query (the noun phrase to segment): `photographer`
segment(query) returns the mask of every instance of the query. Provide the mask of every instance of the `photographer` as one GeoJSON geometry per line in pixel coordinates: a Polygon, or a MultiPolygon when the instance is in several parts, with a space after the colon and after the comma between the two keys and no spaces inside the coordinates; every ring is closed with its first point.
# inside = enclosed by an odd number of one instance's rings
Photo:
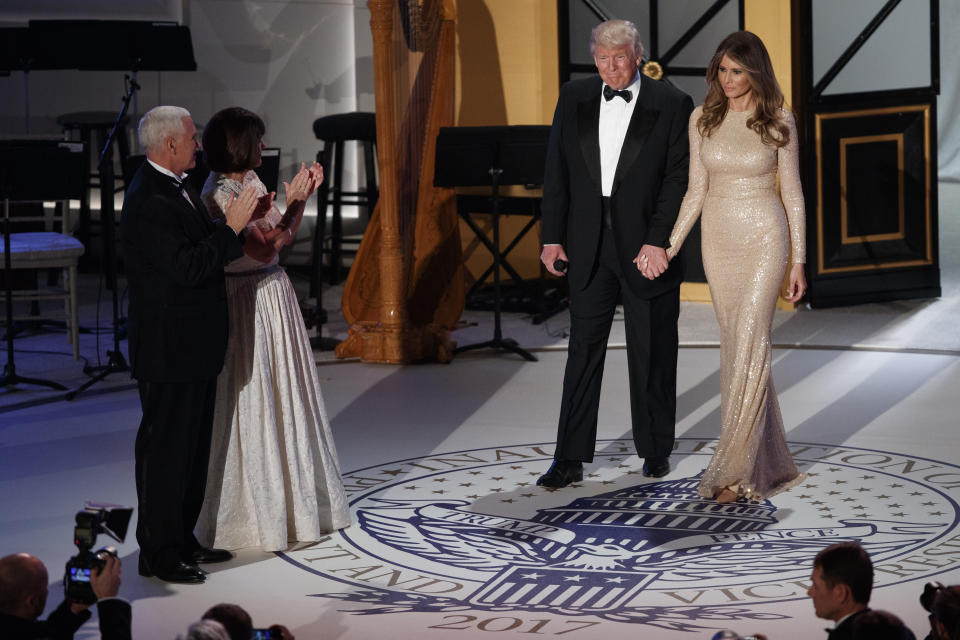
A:
{"type": "MultiPolygon", "coordinates": [[[[44,620],[37,620],[45,609],[48,592],[48,572],[43,563],[36,557],[26,553],[19,553],[0,558],[0,636],[14,640],[48,639],[53,640],[72,639],[75,633],[91,616],[88,605],[65,600],[44,620]]],[[[121,580],[121,561],[113,556],[107,556],[102,568],[91,572],[90,585],[97,599],[101,636],[102,640],[129,640],[131,636],[131,608],[128,602],[117,597],[121,580]]]]}

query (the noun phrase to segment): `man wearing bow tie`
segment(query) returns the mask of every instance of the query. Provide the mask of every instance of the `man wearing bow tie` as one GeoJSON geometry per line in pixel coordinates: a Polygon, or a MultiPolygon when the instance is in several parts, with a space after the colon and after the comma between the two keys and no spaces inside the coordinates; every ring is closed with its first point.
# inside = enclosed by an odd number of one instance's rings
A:
{"type": "Polygon", "coordinates": [[[636,27],[627,20],[611,20],[598,25],[591,34],[590,49],[600,76],[571,81],[562,87],[553,120],[545,170],[542,210],[542,261],[550,273],[569,278],[571,325],[554,463],[537,484],[559,488],[582,478],[582,464],[593,460],[606,344],[618,299],[622,298],[625,322],[633,439],[646,476],[666,476],[675,433],[677,338],[681,260],[667,261],[665,248],[687,186],[688,154],[687,123],[693,105],[690,97],[665,83],[640,76],[638,70],[643,50],[636,27]],[[658,278],[650,281],[640,273],[641,267],[658,278]],[[566,271],[556,268],[566,262],[566,271]]]}
{"type": "Polygon", "coordinates": [[[807,592],[813,603],[816,616],[834,622],[834,627],[827,630],[827,640],[852,640],[855,636],[854,630],[858,617],[867,612],[872,591],[874,572],[870,557],[860,544],[855,542],[833,544],[821,550],[815,557],[810,581],[811,585],[807,592]]]}
{"type": "Polygon", "coordinates": [[[128,342],[133,377],[137,379],[143,413],[135,445],[138,510],[137,538],[140,546],[139,573],[172,582],[201,583],[206,578],[198,563],[226,561],[232,557],[228,551],[200,547],[193,533],[204,496],[217,376],[224,362],[228,325],[223,267],[243,254],[240,235],[258,202],[251,186],[228,205],[225,221],[212,221],[197,192],[183,180],[186,171],[194,166],[198,147],[196,128],[187,109],[162,105],[147,112],[140,121],[138,134],[147,157],[127,188],[121,216],[121,239],[129,286],[128,342]]]}

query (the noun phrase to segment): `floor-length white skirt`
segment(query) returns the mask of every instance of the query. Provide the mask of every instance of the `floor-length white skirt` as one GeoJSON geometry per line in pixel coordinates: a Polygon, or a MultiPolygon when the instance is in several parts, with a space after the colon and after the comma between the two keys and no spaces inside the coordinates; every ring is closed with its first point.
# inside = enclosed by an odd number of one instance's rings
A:
{"type": "Polygon", "coordinates": [[[196,530],[201,544],[230,549],[260,547],[268,551],[285,550],[292,542],[317,541],[325,534],[349,525],[349,512],[332,435],[323,402],[316,365],[292,285],[283,269],[276,266],[253,272],[227,275],[230,333],[224,367],[219,377],[205,502],[196,530]]]}

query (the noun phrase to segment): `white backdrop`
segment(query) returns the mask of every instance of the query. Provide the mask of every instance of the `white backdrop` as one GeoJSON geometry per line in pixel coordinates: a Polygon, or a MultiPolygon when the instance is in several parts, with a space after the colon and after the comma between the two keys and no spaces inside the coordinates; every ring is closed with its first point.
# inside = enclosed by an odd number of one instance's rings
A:
{"type": "Polygon", "coordinates": [[[941,92],[938,102],[938,160],[940,180],[960,182],[960,74],[957,66],[960,61],[960,19],[960,0],[941,0],[940,5],[940,30],[941,92]]]}
{"type": "MultiPolygon", "coordinates": [[[[75,0],[4,0],[0,20],[10,25],[29,18],[106,17],[145,19],[182,13],[181,23],[191,28],[197,72],[140,72],[136,107],[139,114],[158,104],[175,104],[189,109],[200,127],[215,111],[230,106],[242,106],[260,114],[267,124],[266,144],[281,147],[281,177],[288,180],[296,163],[313,160],[321,145],[313,136],[312,123],[319,116],[361,110],[373,111],[372,46],[366,0],[93,0],[87,9],[99,10],[111,3],[129,6],[125,15],[89,13],[75,16],[64,15],[62,5],[77,7],[75,0]],[[24,7],[39,2],[38,11],[31,15],[24,7]]],[[[57,115],[76,111],[119,110],[124,92],[123,72],[66,71],[32,71],[26,84],[24,72],[16,71],[0,79],[0,137],[20,137],[26,133],[25,115],[28,97],[31,135],[58,135],[57,115]]],[[[354,179],[349,169],[345,177],[349,185],[354,179]]]]}
{"type": "MultiPolygon", "coordinates": [[[[188,107],[201,124],[219,109],[236,104],[260,113],[268,123],[268,143],[282,148],[281,169],[286,174],[301,160],[311,160],[319,148],[310,128],[315,117],[358,110],[373,110],[372,48],[366,0],[92,0],[83,4],[85,14],[67,14],[79,4],[70,0],[4,0],[0,9],[0,22],[11,25],[29,18],[55,18],[72,17],[145,19],[152,18],[179,19],[191,28],[198,72],[143,72],[138,79],[143,88],[137,103],[140,113],[160,102],[188,107]],[[118,15],[117,6],[126,8],[118,15]]],[[[122,72],[43,71],[30,73],[28,96],[22,72],[0,78],[0,137],[22,136],[25,132],[26,100],[29,96],[32,134],[57,134],[56,115],[76,110],[118,110],[123,92],[122,72]]],[[[960,77],[955,68],[960,55],[960,0],[940,1],[941,41],[941,93],[938,104],[939,179],[960,182],[960,77]]]]}

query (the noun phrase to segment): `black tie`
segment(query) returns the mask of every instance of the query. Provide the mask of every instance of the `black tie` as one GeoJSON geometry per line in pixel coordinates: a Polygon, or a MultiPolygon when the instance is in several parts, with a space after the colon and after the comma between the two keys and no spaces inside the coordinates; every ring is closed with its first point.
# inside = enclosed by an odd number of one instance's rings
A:
{"type": "Polygon", "coordinates": [[[617,90],[612,89],[609,85],[605,85],[603,89],[603,95],[606,101],[612,100],[615,96],[619,96],[624,99],[625,102],[629,103],[632,98],[632,94],[629,89],[617,90]]]}
{"type": "Polygon", "coordinates": [[[178,191],[178,196],[183,197],[186,193],[186,199],[191,206],[196,210],[199,211],[195,197],[195,193],[192,188],[188,187],[186,180],[179,180],[173,179],[173,182],[178,191]]]}

